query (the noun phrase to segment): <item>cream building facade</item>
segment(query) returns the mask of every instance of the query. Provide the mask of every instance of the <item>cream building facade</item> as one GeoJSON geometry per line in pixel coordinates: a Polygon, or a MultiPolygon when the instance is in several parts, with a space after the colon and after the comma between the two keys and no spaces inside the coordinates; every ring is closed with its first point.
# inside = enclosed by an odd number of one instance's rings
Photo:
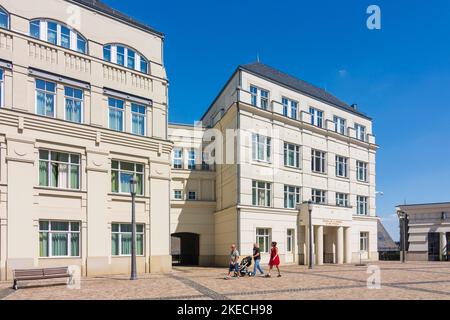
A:
{"type": "Polygon", "coordinates": [[[449,261],[450,257],[450,202],[445,203],[430,203],[403,205],[398,206],[397,210],[406,214],[406,225],[404,231],[406,228],[406,260],[419,261],[449,261]]]}
{"type": "Polygon", "coordinates": [[[0,281],[10,277],[12,269],[69,265],[80,266],[83,275],[124,273],[129,271],[131,204],[129,181],[134,174],[138,179],[137,211],[138,233],[138,272],[170,271],[171,267],[169,210],[170,160],[172,145],[167,136],[167,93],[168,83],[163,61],[163,34],[116,12],[98,1],[82,0],[77,1],[49,0],[32,1],[24,0],[0,0],[0,56],[1,92],[0,125],[0,281]]]}
{"type": "MultiPolygon", "coordinates": [[[[205,176],[206,181],[215,183],[215,204],[198,202],[193,198],[172,199],[172,234],[181,230],[190,234],[185,241],[198,244],[200,257],[209,256],[204,261],[214,261],[214,265],[226,265],[230,243],[236,243],[242,256],[251,255],[253,243],[258,241],[263,253],[263,262],[268,262],[270,241],[278,242],[282,263],[307,264],[309,243],[308,230],[309,222],[307,206],[303,202],[311,200],[315,203],[312,213],[314,262],[318,264],[329,263],[349,263],[364,260],[377,261],[377,220],[375,202],[375,170],[377,145],[372,130],[372,121],[353,106],[349,106],[320,89],[260,63],[239,66],[197,125],[181,129],[179,125],[169,125],[169,134],[175,145],[172,163],[172,177],[200,175],[199,167],[206,159],[215,164],[215,175],[205,176]],[[203,208],[194,214],[184,206],[191,207],[194,203],[203,208]],[[196,166],[188,167],[188,162],[196,160],[196,166]],[[188,137],[195,137],[190,144],[188,137]]],[[[175,181],[172,185],[172,195],[183,190],[184,196],[194,189],[175,181]]]]}

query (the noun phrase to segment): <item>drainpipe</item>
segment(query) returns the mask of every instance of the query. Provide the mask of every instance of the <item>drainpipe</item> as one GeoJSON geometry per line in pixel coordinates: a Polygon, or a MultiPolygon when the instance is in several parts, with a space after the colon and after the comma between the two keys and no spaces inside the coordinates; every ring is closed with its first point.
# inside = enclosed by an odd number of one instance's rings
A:
{"type": "MultiPolygon", "coordinates": [[[[239,104],[240,98],[240,92],[241,91],[237,90],[237,100],[236,104],[237,108],[237,138],[236,149],[237,155],[236,157],[237,161],[236,166],[237,164],[237,205],[240,206],[241,202],[241,197],[240,192],[241,188],[240,184],[241,180],[240,153],[240,108],[239,104]]],[[[241,210],[238,206],[237,211],[237,245],[241,254],[242,254],[241,241],[241,210]]],[[[238,77],[238,83],[240,89],[242,81],[241,76],[241,70],[239,70],[238,77]]]]}

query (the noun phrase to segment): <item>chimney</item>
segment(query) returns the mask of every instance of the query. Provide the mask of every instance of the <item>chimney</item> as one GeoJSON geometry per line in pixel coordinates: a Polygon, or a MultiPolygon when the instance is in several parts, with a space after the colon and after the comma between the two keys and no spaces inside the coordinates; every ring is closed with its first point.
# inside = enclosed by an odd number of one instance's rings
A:
{"type": "Polygon", "coordinates": [[[352,108],[356,110],[357,110],[358,106],[358,105],[354,103],[354,104],[351,105],[351,109],[352,108]]]}

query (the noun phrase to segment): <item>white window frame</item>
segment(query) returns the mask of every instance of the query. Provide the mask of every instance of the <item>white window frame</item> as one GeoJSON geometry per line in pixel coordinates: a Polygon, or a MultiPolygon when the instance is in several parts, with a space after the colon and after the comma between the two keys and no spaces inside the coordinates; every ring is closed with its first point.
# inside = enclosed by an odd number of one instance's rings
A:
{"type": "Polygon", "coordinates": [[[173,160],[172,167],[175,169],[182,169],[184,168],[184,164],[183,150],[182,148],[177,148],[177,147],[173,149],[173,160]],[[176,167],[175,161],[177,160],[180,161],[180,167],[176,167]],[[177,152],[178,150],[180,153],[180,157],[178,157],[176,156],[177,152]]]}
{"type": "Polygon", "coordinates": [[[298,118],[298,105],[299,105],[298,101],[293,100],[286,97],[282,97],[283,113],[283,115],[292,119],[297,120],[298,118]],[[292,111],[295,109],[295,112],[292,111]]]}
{"type": "Polygon", "coordinates": [[[289,209],[296,209],[297,205],[301,203],[301,196],[300,187],[296,186],[286,185],[284,185],[284,208],[289,209]],[[293,206],[289,206],[290,200],[289,202],[290,197],[293,197],[293,206]]]}
{"type": "Polygon", "coordinates": [[[301,165],[300,146],[292,143],[284,142],[284,166],[286,167],[300,169],[301,165]],[[293,152],[294,166],[290,165],[289,162],[289,155],[293,152]],[[293,148],[294,150],[291,149],[293,148]]]}
{"type": "Polygon", "coordinates": [[[259,248],[261,253],[269,253],[270,251],[271,237],[271,229],[269,228],[256,228],[255,233],[256,243],[260,245],[260,239],[264,240],[263,241],[263,246],[259,245],[261,246],[259,248]]]}
{"type": "MultiPolygon", "coordinates": [[[[42,233],[48,233],[48,256],[41,256],[39,251],[39,258],[43,259],[54,258],[81,258],[81,247],[82,249],[81,243],[82,239],[81,238],[81,221],[74,221],[52,220],[39,220],[39,235],[42,233]],[[52,246],[53,239],[52,234],[62,234],[67,234],[67,244],[68,246],[67,251],[68,255],[62,256],[57,255],[53,255],[53,244],[52,246]],[[78,255],[74,256],[71,251],[72,251],[71,241],[72,239],[72,234],[78,234],[78,255]],[[62,223],[68,223],[69,230],[65,231],[52,230],[51,225],[53,223],[62,223]],[[48,223],[48,230],[41,230],[41,222],[48,223]],[[78,231],[72,229],[72,224],[76,223],[78,224],[78,231]]],[[[39,247],[40,245],[40,239],[39,241],[39,247]]]]}
{"type": "Polygon", "coordinates": [[[84,123],[84,99],[85,95],[84,94],[84,90],[80,88],[78,88],[71,86],[64,86],[64,119],[67,121],[77,123],[84,123]],[[67,119],[67,110],[66,112],[67,100],[69,99],[75,101],[73,102],[77,101],[81,102],[81,117],[80,122],[72,121],[67,119]],[[82,98],[80,99],[75,97],[70,97],[66,96],[66,88],[70,88],[74,90],[78,90],[81,91],[82,95],[82,98]]]}
{"type": "Polygon", "coordinates": [[[102,52],[104,61],[107,61],[128,69],[136,71],[140,73],[146,74],[150,74],[150,61],[136,50],[127,46],[123,44],[117,43],[111,43],[103,45],[103,50],[105,50],[105,47],[110,47],[110,54],[111,60],[106,60],[104,55],[104,51],[102,52]],[[124,65],[118,63],[117,54],[117,50],[118,46],[124,48],[124,65]],[[128,51],[134,52],[134,68],[128,67],[128,51]],[[141,61],[145,61],[147,65],[147,69],[146,72],[141,70],[141,61]]]}
{"type": "Polygon", "coordinates": [[[199,198],[197,198],[197,192],[195,191],[190,190],[192,191],[188,191],[188,195],[187,200],[190,201],[195,201],[199,198]],[[195,197],[191,198],[191,196],[192,195],[195,197]]]}
{"type": "Polygon", "coordinates": [[[0,108],[3,107],[4,107],[5,93],[4,83],[5,77],[5,70],[2,68],[0,68],[0,108]]]}
{"type": "Polygon", "coordinates": [[[346,129],[346,119],[342,118],[343,117],[334,116],[335,132],[340,134],[345,135],[346,129]]]}
{"type": "Polygon", "coordinates": [[[51,118],[56,118],[57,116],[57,88],[58,84],[55,82],[39,78],[35,78],[35,114],[38,115],[51,118]],[[38,92],[40,92],[46,95],[49,94],[49,95],[53,95],[54,99],[53,100],[53,116],[51,117],[44,115],[38,114],[38,102],[37,95],[38,97],[38,92]],[[38,79],[39,81],[43,81],[46,83],[53,83],[55,86],[55,91],[53,92],[37,88],[37,83],[38,79]]]}
{"type": "Polygon", "coordinates": [[[324,112],[314,107],[310,107],[309,109],[311,117],[311,124],[317,127],[322,128],[323,128],[324,118],[324,112]]]}
{"type": "Polygon", "coordinates": [[[269,137],[258,134],[253,133],[252,136],[252,157],[253,161],[264,162],[270,163],[271,161],[271,138],[269,137]],[[262,158],[260,158],[260,153],[262,147],[262,158]]]}
{"type": "Polygon", "coordinates": [[[109,96],[107,97],[108,109],[108,129],[118,132],[124,132],[126,131],[125,127],[126,105],[126,101],[124,100],[109,96]],[[114,129],[111,128],[110,117],[110,113],[111,111],[120,112],[122,113],[122,126],[121,124],[122,130],[118,130],[114,129]],[[122,101],[123,103],[123,108],[118,108],[116,102],[114,106],[110,106],[109,101],[110,103],[110,99],[112,99],[116,101],[122,101]]]}
{"type": "Polygon", "coordinates": [[[360,232],[360,235],[359,248],[361,252],[368,252],[369,250],[369,232],[360,232]]]}
{"type": "MultiPolygon", "coordinates": [[[[139,194],[137,193],[138,196],[144,196],[145,194],[145,165],[142,163],[135,162],[122,160],[112,159],[111,164],[111,175],[113,171],[117,172],[118,178],[118,191],[114,192],[111,184],[111,193],[118,194],[125,194],[129,195],[129,191],[123,191],[122,187],[121,178],[121,173],[127,174],[131,174],[135,177],[139,175],[141,176],[142,186],[142,192],[139,194]],[[122,169],[122,163],[134,164],[133,165],[134,169],[133,171],[122,169]],[[142,172],[138,171],[137,169],[137,165],[141,165],[142,167],[142,172]],[[113,168],[113,162],[117,162],[117,168],[113,168]]],[[[111,183],[112,185],[112,180],[111,183]]]]}
{"type": "Polygon", "coordinates": [[[0,7],[0,11],[2,15],[3,13],[6,17],[6,25],[5,29],[9,30],[10,28],[10,15],[8,11],[4,8],[1,5],[0,7]]]}
{"type": "Polygon", "coordinates": [[[272,192],[272,187],[271,183],[262,181],[258,181],[254,180],[252,182],[252,203],[254,206],[265,207],[271,207],[272,199],[271,200],[272,192]],[[260,203],[260,198],[259,196],[261,192],[264,194],[264,203],[260,203]]]}
{"type": "Polygon", "coordinates": [[[361,182],[368,182],[368,163],[361,161],[357,160],[356,163],[356,170],[357,180],[361,182]]]}
{"type": "Polygon", "coordinates": [[[287,229],[286,234],[286,252],[288,253],[292,253],[294,252],[295,230],[293,229],[287,229]]]}
{"type": "Polygon", "coordinates": [[[355,122],[355,127],[356,139],[360,140],[361,141],[366,141],[366,127],[360,124],[356,123],[355,122]]]}
{"type": "MultiPolygon", "coordinates": [[[[115,222],[111,224],[111,250],[112,248],[112,234],[118,234],[119,251],[119,255],[114,255],[111,251],[111,256],[114,257],[128,257],[132,255],[130,254],[122,254],[122,235],[126,234],[131,236],[132,232],[121,231],[122,227],[122,225],[131,225],[128,223],[117,223],[115,222]],[[113,225],[118,225],[119,227],[119,231],[113,231],[113,225]]],[[[141,223],[137,223],[136,226],[142,226],[142,232],[139,232],[137,228],[136,229],[136,236],[138,235],[142,235],[142,243],[143,241],[142,250],[142,254],[138,254],[136,251],[136,256],[141,257],[145,256],[145,224],[141,223]]]]}
{"type": "Polygon", "coordinates": [[[251,103],[252,105],[256,107],[265,110],[269,110],[270,108],[270,104],[269,106],[270,100],[270,92],[267,90],[254,85],[250,85],[251,103]],[[264,103],[267,106],[263,107],[264,103]]]}
{"type": "Polygon", "coordinates": [[[327,161],[326,152],[314,149],[311,149],[311,168],[312,172],[316,173],[325,174],[327,173],[327,161]],[[316,160],[318,160],[319,164],[316,163],[316,160]]]}
{"type": "Polygon", "coordinates": [[[368,216],[369,214],[368,201],[368,197],[366,196],[362,196],[358,195],[357,198],[357,215],[362,216],[368,216]]]}
{"type": "Polygon", "coordinates": [[[173,195],[174,200],[183,200],[183,191],[180,189],[175,189],[173,195]],[[179,198],[177,197],[177,193],[179,193],[179,198]]]}
{"type": "Polygon", "coordinates": [[[196,170],[196,165],[197,163],[196,158],[197,154],[195,149],[193,148],[191,148],[187,150],[187,154],[188,170],[196,170]]]}
{"type": "Polygon", "coordinates": [[[144,105],[136,103],[131,103],[131,107],[130,112],[131,110],[131,116],[130,123],[131,133],[137,135],[141,136],[146,136],[147,134],[147,128],[146,120],[147,122],[147,117],[146,112],[147,114],[147,109],[144,105]],[[142,135],[139,133],[133,132],[133,119],[134,117],[138,117],[143,118],[143,133],[142,135]],[[144,113],[137,112],[133,111],[133,106],[142,107],[144,108],[144,113]]]}
{"type": "Polygon", "coordinates": [[[336,206],[343,207],[349,207],[349,195],[345,193],[336,193],[336,206]]]}
{"type": "Polygon", "coordinates": [[[336,156],[336,177],[344,178],[348,178],[348,158],[343,156],[337,155],[336,156]],[[343,171],[343,174],[340,173],[340,171],[343,171]]]}
{"type": "Polygon", "coordinates": [[[39,163],[38,168],[38,183],[39,187],[55,189],[62,190],[81,190],[81,154],[71,153],[67,152],[63,152],[46,149],[39,149],[39,153],[38,160],[39,163]],[[67,181],[68,187],[57,186],[55,187],[52,186],[52,164],[57,164],[58,166],[61,164],[67,166],[67,181]],[[44,186],[40,185],[40,162],[45,162],[47,166],[47,175],[48,185],[44,186]],[[71,169],[73,166],[78,167],[78,188],[71,188],[71,169]],[[60,161],[52,160],[52,154],[54,153],[64,154],[68,156],[68,162],[64,162],[60,161]],[[41,151],[48,152],[48,159],[41,159],[40,154],[41,151]],[[78,157],[78,163],[71,163],[72,156],[78,157]]]}
{"type": "Polygon", "coordinates": [[[311,195],[311,199],[314,204],[326,204],[327,199],[326,196],[326,191],[324,190],[316,189],[312,189],[311,195]]]}

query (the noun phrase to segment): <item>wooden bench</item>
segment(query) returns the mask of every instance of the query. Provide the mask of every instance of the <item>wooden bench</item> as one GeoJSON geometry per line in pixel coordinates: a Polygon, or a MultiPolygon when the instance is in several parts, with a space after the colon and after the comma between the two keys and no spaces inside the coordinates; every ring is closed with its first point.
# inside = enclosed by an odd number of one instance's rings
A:
{"type": "Polygon", "coordinates": [[[63,278],[69,278],[69,284],[73,283],[73,278],[71,273],[69,273],[69,267],[60,267],[58,268],[53,268],[31,269],[13,270],[13,281],[14,279],[13,289],[16,290],[18,289],[18,281],[24,281],[41,280],[63,278]]]}

